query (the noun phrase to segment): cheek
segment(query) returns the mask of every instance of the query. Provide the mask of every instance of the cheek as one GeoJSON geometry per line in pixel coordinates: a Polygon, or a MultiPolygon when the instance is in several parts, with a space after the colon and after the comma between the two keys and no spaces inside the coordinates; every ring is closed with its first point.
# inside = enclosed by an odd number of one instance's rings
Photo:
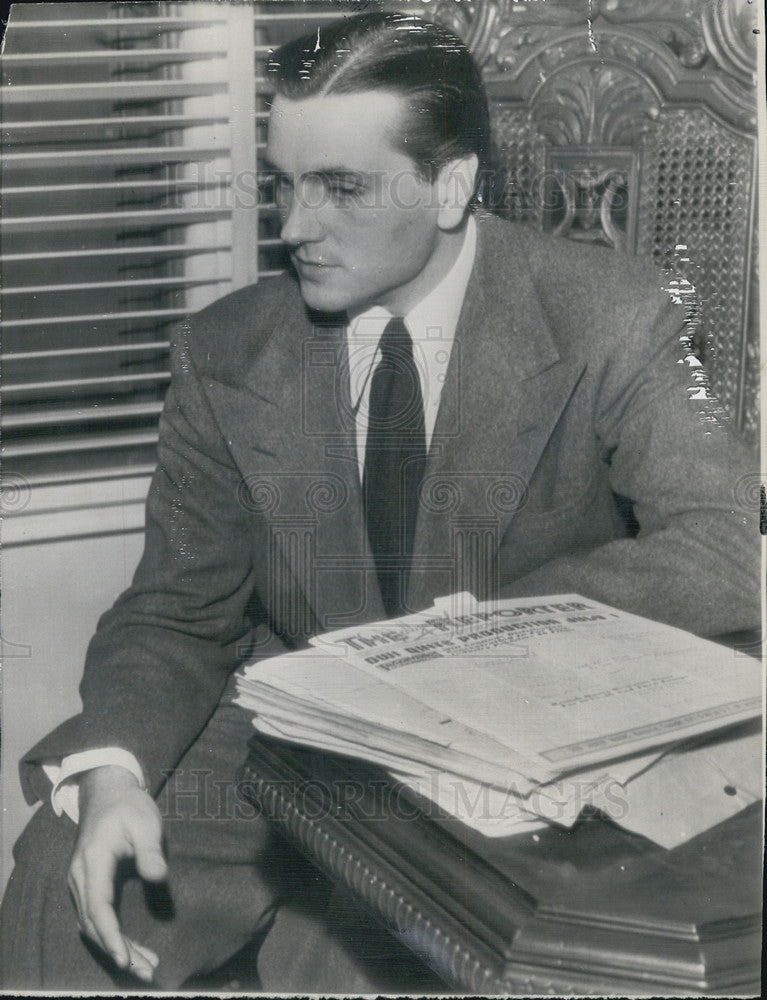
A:
{"type": "Polygon", "coordinates": [[[364,272],[400,273],[425,264],[434,249],[438,232],[437,211],[425,202],[423,189],[417,185],[407,188],[403,185],[397,192],[387,192],[384,205],[361,204],[343,209],[328,205],[317,214],[330,248],[359,278],[364,272]]]}
{"type": "Polygon", "coordinates": [[[360,243],[365,245],[369,257],[384,260],[390,267],[417,261],[423,263],[430,255],[434,248],[437,231],[436,221],[432,221],[429,214],[412,210],[403,209],[396,211],[390,210],[384,213],[368,212],[358,233],[360,243]]]}
{"type": "Polygon", "coordinates": [[[390,237],[397,241],[397,245],[414,253],[430,253],[437,238],[438,226],[438,208],[431,203],[431,189],[425,187],[408,175],[391,191],[392,203],[389,211],[390,237]]]}
{"type": "Polygon", "coordinates": [[[411,267],[415,265],[421,267],[425,266],[435,249],[438,231],[436,224],[432,225],[431,220],[422,214],[418,216],[414,211],[403,215],[391,237],[390,247],[395,247],[397,256],[404,264],[405,260],[411,267]]]}

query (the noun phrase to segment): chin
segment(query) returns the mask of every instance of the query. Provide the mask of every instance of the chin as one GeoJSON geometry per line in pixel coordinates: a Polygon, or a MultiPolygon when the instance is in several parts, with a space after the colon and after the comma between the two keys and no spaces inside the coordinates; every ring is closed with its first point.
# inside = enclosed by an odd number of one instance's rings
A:
{"type": "Polygon", "coordinates": [[[356,297],[331,288],[321,286],[320,284],[306,281],[299,281],[301,295],[307,307],[318,312],[335,313],[341,313],[353,308],[356,303],[356,297]]]}

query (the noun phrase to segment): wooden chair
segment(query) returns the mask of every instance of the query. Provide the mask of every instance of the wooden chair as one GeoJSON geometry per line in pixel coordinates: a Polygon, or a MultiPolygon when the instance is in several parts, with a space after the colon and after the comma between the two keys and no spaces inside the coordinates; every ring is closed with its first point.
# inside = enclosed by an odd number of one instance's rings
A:
{"type": "Polygon", "coordinates": [[[486,0],[471,4],[442,0],[423,9],[464,38],[482,67],[488,87],[499,158],[506,175],[501,195],[507,215],[579,241],[606,244],[618,251],[651,256],[664,271],[666,285],[674,297],[686,303],[694,351],[707,365],[712,390],[748,438],[757,435],[758,351],[756,280],[756,12],[749,0],[712,3],[707,0],[546,0],[486,0]]]}

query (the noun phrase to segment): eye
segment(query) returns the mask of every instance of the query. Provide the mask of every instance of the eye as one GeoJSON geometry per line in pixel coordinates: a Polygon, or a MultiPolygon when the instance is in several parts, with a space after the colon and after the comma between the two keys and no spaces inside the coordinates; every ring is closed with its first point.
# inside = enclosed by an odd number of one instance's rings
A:
{"type": "Polygon", "coordinates": [[[335,202],[342,205],[352,202],[360,197],[364,192],[364,185],[354,180],[339,180],[328,181],[327,186],[327,191],[330,198],[335,202]]]}

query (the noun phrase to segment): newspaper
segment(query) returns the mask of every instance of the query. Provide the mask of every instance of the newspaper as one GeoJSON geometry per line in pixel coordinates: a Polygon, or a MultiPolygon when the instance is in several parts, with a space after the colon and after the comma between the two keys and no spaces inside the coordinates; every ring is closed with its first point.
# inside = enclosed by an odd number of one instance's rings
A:
{"type": "MultiPolygon", "coordinates": [[[[761,714],[761,673],[757,660],[736,656],[727,648],[677,629],[572,594],[552,597],[478,603],[464,614],[451,615],[445,609],[314,637],[312,644],[347,660],[369,677],[382,679],[413,700],[498,743],[526,766],[514,767],[538,782],[551,781],[565,772],[683,740],[761,714]]],[[[396,717],[379,720],[396,728],[396,717]]]]}
{"type": "Polygon", "coordinates": [[[644,758],[646,766],[625,781],[615,774],[583,772],[537,790],[530,796],[516,796],[512,787],[505,792],[445,771],[426,768],[416,775],[392,771],[392,776],[401,784],[440,809],[433,817],[444,821],[448,817],[486,837],[501,838],[533,832],[551,825],[571,828],[587,805],[629,831],[643,836],[670,850],[762,799],[764,773],[761,731],[742,733],[739,729],[702,745],[671,748],[665,755],[644,758]]]}
{"type": "Polygon", "coordinates": [[[737,773],[737,796],[716,794],[699,810],[681,793],[718,767],[715,755],[679,753],[657,763],[672,747],[731,728],[762,713],[760,664],[725,647],[573,594],[480,603],[467,593],[445,597],[424,613],[315,636],[310,649],[249,664],[238,678],[238,703],[255,713],[253,724],[263,734],[362,759],[385,767],[401,783],[459,821],[488,836],[504,836],[550,823],[572,826],[586,804],[600,809],[627,827],[669,845],[751,802],[755,780],[749,770],[747,793],[735,762],[745,755],[736,745],[725,752],[721,768],[737,773]],[[658,820],[649,803],[657,800],[658,782],[675,791],[674,817],[691,808],[698,820],[658,820]],[[631,802],[629,819],[614,816],[616,803],[631,802]]]}

